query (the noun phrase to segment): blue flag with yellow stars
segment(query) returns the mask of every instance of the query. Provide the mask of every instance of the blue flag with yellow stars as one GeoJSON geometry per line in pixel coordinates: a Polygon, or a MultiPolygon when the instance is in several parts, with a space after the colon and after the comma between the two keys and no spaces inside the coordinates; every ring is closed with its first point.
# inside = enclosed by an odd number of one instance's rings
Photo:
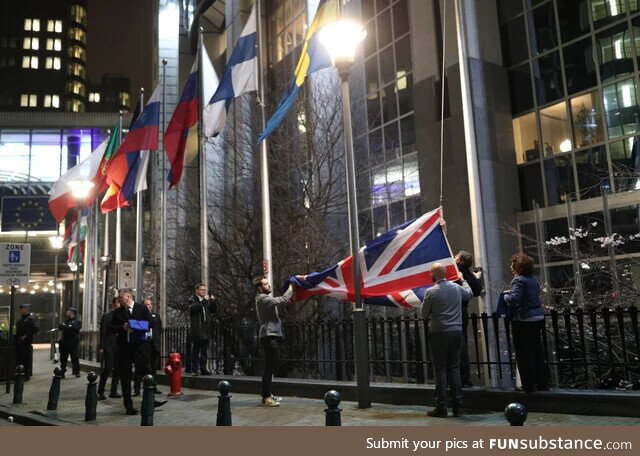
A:
{"type": "Polygon", "coordinates": [[[4,196],[2,199],[2,212],[0,229],[2,232],[21,231],[44,231],[57,230],[58,226],[56,221],[49,210],[48,202],[49,196],[4,196]]]}

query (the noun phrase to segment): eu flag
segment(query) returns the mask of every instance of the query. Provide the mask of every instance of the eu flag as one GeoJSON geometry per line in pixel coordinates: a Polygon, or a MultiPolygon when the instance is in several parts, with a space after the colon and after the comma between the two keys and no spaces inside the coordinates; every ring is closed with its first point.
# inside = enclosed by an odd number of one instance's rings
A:
{"type": "Polygon", "coordinates": [[[1,232],[22,231],[42,231],[57,230],[58,226],[49,209],[48,202],[49,196],[3,196],[2,201],[1,232]]]}

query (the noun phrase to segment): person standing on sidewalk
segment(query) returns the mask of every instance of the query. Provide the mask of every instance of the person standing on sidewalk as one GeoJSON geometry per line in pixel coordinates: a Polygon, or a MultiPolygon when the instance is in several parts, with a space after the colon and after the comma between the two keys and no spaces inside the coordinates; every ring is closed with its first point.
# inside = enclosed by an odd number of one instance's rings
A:
{"type": "Polygon", "coordinates": [[[16,365],[23,365],[25,368],[25,381],[29,380],[32,375],[32,366],[33,362],[32,355],[32,345],[34,335],[39,331],[39,322],[37,317],[31,313],[31,303],[24,303],[19,306],[19,311],[22,317],[16,322],[15,347],[15,355],[16,365]]]}
{"type": "MultiPolygon", "coordinates": [[[[151,374],[155,377],[160,359],[161,349],[162,325],[162,321],[159,315],[154,312],[153,307],[153,301],[149,298],[147,298],[142,301],[151,314],[150,337],[150,362],[151,374]]],[[[136,374],[134,381],[134,391],[133,396],[139,396],[141,391],[141,383],[142,377],[136,374]]],[[[155,394],[161,394],[161,392],[156,385],[155,394]]]]}
{"type": "Polygon", "coordinates": [[[439,263],[434,263],[431,267],[432,280],[434,285],[425,292],[422,309],[422,316],[430,322],[429,340],[435,376],[435,408],[428,412],[428,416],[437,417],[447,417],[447,372],[450,372],[451,393],[453,413],[455,417],[461,416],[462,396],[460,372],[460,355],[462,343],[462,320],[461,303],[463,299],[470,300],[473,295],[462,274],[458,272],[458,279],[462,285],[446,281],[446,267],[439,263]]]}
{"type": "Polygon", "coordinates": [[[259,334],[260,343],[263,349],[265,358],[262,380],[262,396],[261,405],[272,407],[276,407],[280,405],[282,398],[273,396],[271,390],[272,378],[278,366],[280,345],[283,337],[282,324],[279,316],[278,308],[291,301],[293,294],[291,285],[284,294],[284,295],[278,298],[271,296],[271,285],[265,277],[262,276],[255,278],[253,284],[256,289],[257,293],[255,300],[256,310],[260,325],[259,334]]]}
{"type": "Polygon", "coordinates": [[[78,356],[78,351],[80,338],[79,334],[81,329],[82,323],[77,317],[78,310],[74,307],[69,307],[66,312],[66,318],[65,322],[59,325],[59,330],[62,331],[62,337],[60,341],[60,366],[62,370],[63,379],[64,378],[68,358],[71,357],[72,369],[72,373],[76,378],[80,378],[80,368],[78,356]]]}
{"type": "MultiPolygon", "coordinates": [[[[477,271],[472,271],[473,261],[473,256],[468,252],[461,250],[455,257],[455,259],[458,269],[462,274],[464,279],[472,290],[473,297],[477,297],[481,295],[483,288],[481,280],[482,276],[482,269],[477,267],[477,271]]],[[[460,366],[462,387],[466,388],[474,386],[471,381],[469,356],[468,349],[468,307],[470,300],[462,298],[462,332],[463,338],[462,345],[460,366]]]]}
{"type": "Polygon", "coordinates": [[[213,320],[217,314],[216,298],[212,296],[207,295],[207,285],[201,283],[196,285],[194,294],[188,299],[188,304],[190,315],[190,332],[192,345],[191,358],[191,363],[192,373],[196,376],[199,370],[201,375],[212,375],[207,369],[207,355],[209,343],[213,326],[213,320]]]}
{"type": "MultiPolygon", "coordinates": [[[[144,305],[134,302],[132,291],[128,289],[120,290],[119,297],[120,307],[114,310],[110,323],[110,330],[117,335],[117,361],[122,387],[123,402],[128,415],[135,415],[139,412],[134,408],[131,393],[131,364],[135,365],[136,372],[143,376],[150,373],[149,348],[149,343],[146,339],[144,332],[133,330],[130,322],[137,321],[151,322],[151,316],[148,309],[144,305]]],[[[167,401],[154,401],[154,407],[162,406],[167,401]]]]}
{"type": "Polygon", "coordinates": [[[98,389],[98,400],[106,400],[106,396],[104,395],[106,383],[109,376],[112,376],[109,398],[118,398],[122,397],[117,391],[119,379],[119,375],[116,366],[117,336],[109,331],[109,326],[113,311],[119,307],[118,298],[113,298],[110,311],[106,312],[102,317],[100,323],[100,344],[99,349],[102,354],[103,361],[98,389]]]}

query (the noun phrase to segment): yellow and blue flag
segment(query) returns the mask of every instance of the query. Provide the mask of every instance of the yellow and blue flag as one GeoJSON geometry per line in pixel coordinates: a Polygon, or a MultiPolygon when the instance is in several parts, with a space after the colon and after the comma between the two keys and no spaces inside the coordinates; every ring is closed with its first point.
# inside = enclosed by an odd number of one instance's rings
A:
{"type": "Polygon", "coordinates": [[[293,78],[276,110],[267,123],[265,130],[258,138],[258,142],[262,141],[272,133],[281,123],[295,102],[299,91],[305,79],[309,74],[332,65],[330,55],[323,45],[318,40],[318,32],[321,28],[338,19],[339,15],[338,4],[337,0],[321,0],[313,20],[307,31],[303,45],[301,55],[296,67],[293,78]]]}

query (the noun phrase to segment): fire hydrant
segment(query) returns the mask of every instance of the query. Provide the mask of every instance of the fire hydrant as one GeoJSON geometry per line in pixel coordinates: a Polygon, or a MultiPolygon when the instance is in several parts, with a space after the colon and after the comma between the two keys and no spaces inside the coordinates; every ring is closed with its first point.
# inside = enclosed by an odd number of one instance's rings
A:
{"type": "Polygon", "coordinates": [[[170,392],[167,396],[179,396],[183,394],[181,390],[182,365],[181,360],[181,354],[174,352],[169,354],[169,356],[165,364],[164,370],[170,380],[170,392]]]}

